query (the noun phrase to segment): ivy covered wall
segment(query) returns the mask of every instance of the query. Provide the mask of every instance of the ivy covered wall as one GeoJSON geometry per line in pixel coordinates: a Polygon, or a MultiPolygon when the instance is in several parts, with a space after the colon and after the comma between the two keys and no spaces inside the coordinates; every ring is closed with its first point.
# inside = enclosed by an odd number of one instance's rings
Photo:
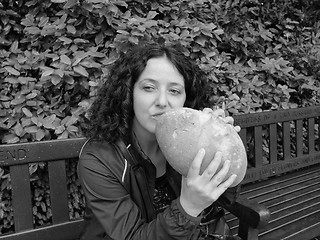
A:
{"type": "Polygon", "coordinates": [[[92,100],[98,84],[108,72],[108,67],[117,57],[120,51],[125,51],[132,44],[136,44],[142,39],[163,39],[168,42],[178,41],[187,47],[189,53],[209,75],[212,92],[212,105],[224,103],[230,114],[236,114],[282,108],[289,108],[319,103],[320,51],[320,2],[315,0],[283,0],[279,1],[265,0],[174,0],[146,1],[138,0],[3,0],[0,4],[1,19],[0,24],[0,128],[7,130],[2,139],[2,143],[11,143],[61,138],[68,138],[80,136],[78,125],[79,115],[85,112],[92,100]]]}

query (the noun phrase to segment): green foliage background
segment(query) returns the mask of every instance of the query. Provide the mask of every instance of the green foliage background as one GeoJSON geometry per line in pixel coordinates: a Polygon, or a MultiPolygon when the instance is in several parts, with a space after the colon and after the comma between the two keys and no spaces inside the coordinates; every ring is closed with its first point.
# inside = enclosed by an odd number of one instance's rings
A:
{"type": "MultiPolygon", "coordinates": [[[[320,89],[319,83],[320,73],[320,2],[316,0],[169,0],[150,1],[136,0],[1,0],[0,5],[0,124],[2,143],[13,143],[79,137],[79,116],[85,114],[96,93],[97,86],[108,72],[108,68],[121,52],[142,40],[160,40],[168,42],[178,41],[188,49],[187,53],[208,73],[212,95],[212,105],[223,105],[231,115],[275,109],[283,109],[311,105],[319,103],[320,89]]],[[[0,218],[7,222],[1,224],[3,233],[12,227],[12,220],[8,211],[11,199],[7,196],[10,190],[8,170],[1,168],[1,199],[5,199],[0,206],[0,218]]],[[[45,191],[42,187],[43,193],[36,200],[42,213],[35,211],[40,217],[35,219],[36,224],[45,224],[51,216],[44,214],[45,191]]],[[[72,179],[71,185],[76,191],[71,209],[81,209],[83,198],[79,198],[76,180],[72,179]]],[[[30,170],[31,175],[45,170],[37,165],[30,170]]],[[[33,185],[36,190],[43,183],[38,183],[33,185]]]]}

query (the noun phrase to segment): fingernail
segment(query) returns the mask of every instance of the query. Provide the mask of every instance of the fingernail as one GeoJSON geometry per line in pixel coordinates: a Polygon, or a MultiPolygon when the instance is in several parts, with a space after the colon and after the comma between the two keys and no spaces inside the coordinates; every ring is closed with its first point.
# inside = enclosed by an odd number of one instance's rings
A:
{"type": "Polygon", "coordinates": [[[205,154],[205,149],[203,148],[202,147],[199,151],[200,154],[205,154]]]}
{"type": "Polygon", "coordinates": [[[220,151],[218,151],[214,154],[217,156],[217,155],[220,156],[218,155],[222,156],[222,152],[220,151]]]}

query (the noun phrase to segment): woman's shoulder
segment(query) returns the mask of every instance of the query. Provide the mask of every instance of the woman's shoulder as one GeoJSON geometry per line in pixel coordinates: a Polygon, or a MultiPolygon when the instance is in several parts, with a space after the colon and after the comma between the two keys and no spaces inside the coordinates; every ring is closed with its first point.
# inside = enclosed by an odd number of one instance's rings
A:
{"type": "Polygon", "coordinates": [[[94,155],[103,153],[107,152],[111,152],[114,151],[114,148],[112,144],[106,141],[100,141],[92,139],[88,139],[83,145],[79,153],[79,159],[80,157],[86,154],[94,154],[94,155]]]}
{"type": "Polygon", "coordinates": [[[105,141],[101,141],[90,139],[85,142],[80,151],[79,156],[79,162],[81,163],[89,161],[93,162],[91,163],[102,164],[108,166],[114,166],[118,164],[123,165],[123,161],[122,157],[118,154],[113,144],[105,141]]]}

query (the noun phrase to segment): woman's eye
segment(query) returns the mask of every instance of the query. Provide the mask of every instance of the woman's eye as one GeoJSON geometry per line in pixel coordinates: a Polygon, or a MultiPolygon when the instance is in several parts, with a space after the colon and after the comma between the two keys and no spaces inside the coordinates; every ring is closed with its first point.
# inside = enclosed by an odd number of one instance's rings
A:
{"type": "Polygon", "coordinates": [[[171,94],[176,95],[182,94],[180,93],[182,92],[178,89],[172,89],[170,90],[171,94]]]}
{"type": "Polygon", "coordinates": [[[144,87],[143,85],[143,90],[144,90],[148,92],[155,90],[155,87],[151,85],[145,85],[144,87]]]}

